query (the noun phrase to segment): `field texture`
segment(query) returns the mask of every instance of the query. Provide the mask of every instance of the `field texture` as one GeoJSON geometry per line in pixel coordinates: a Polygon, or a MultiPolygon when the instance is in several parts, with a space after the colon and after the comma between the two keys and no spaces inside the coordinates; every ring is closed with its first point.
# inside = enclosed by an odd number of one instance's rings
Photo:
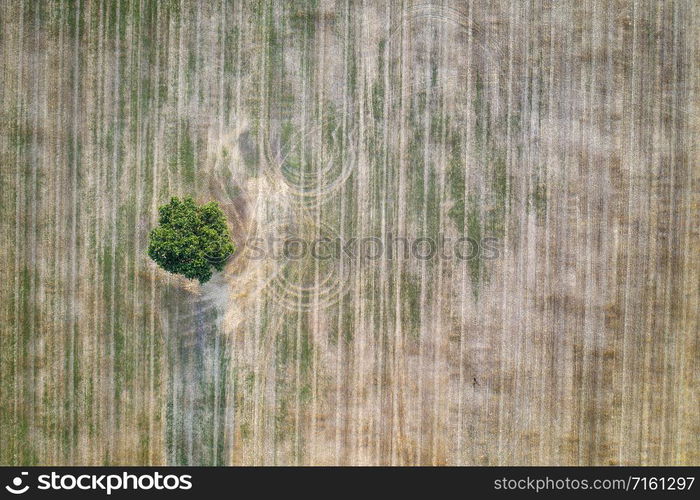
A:
{"type": "Polygon", "coordinates": [[[699,4],[692,0],[272,1],[1,1],[0,16],[0,464],[700,464],[700,295],[699,4]],[[205,286],[162,272],[146,257],[147,235],[156,222],[158,204],[189,193],[201,202],[218,200],[227,214],[239,253],[205,286]],[[293,251],[270,251],[270,241],[295,241],[293,251]],[[329,246],[323,256],[302,251],[313,241],[329,246]]]}

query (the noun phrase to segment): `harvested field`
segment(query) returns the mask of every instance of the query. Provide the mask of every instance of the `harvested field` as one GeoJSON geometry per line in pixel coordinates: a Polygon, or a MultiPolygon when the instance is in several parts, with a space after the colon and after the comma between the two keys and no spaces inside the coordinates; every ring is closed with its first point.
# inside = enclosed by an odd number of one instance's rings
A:
{"type": "Polygon", "coordinates": [[[700,163],[698,155],[699,4],[691,0],[584,0],[302,1],[0,0],[0,465],[148,464],[372,464],[583,465],[700,464],[700,163]],[[156,224],[158,205],[189,193],[201,202],[216,200],[226,212],[239,252],[204,286],[159,270],[146,254],[149,230],[156,224]],[[311,252],[318,241],[327,246],[323,257],[311,252]]]}

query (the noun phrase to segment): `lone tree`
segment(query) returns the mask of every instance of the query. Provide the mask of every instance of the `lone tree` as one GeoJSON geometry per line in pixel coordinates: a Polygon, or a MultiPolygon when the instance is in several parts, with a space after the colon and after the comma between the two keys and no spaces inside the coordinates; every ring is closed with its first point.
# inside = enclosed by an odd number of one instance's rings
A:
{"type": "Polygon", "coordinates": [[[212,277],[213,269],[221,271],[227,258],[234,253],[235,247],[231,239],[223,212],[217,203],[211,202],[198,206],[192,197],[187,197],[182,200],[174,196],[170,202],[159,208],[159,226],[151,230],[148,250],[148,254],[160,267],[172,273],[181,274],[190,279],[198,279],[201,284],[206,283],[212,277]]]}

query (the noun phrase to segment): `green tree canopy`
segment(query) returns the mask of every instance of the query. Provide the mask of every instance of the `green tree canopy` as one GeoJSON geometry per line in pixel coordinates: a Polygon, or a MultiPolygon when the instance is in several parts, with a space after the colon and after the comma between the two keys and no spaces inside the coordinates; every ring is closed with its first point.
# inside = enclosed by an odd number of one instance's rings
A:
{"type": "Polygon", "coordinates": [[[170,202],[159,208],[159,225],[150,232],[148,254],[160,267],[172,273],[181,274],[190,279],[198,279],[201,284],[206,283],[211,277],[214,270],[221,271],[227,258],[234,253],[235,249],[228,230],[224,214],[218,204],[214,202],[198,205],[191,196],[181,200],[175,196],[170,202]]]}

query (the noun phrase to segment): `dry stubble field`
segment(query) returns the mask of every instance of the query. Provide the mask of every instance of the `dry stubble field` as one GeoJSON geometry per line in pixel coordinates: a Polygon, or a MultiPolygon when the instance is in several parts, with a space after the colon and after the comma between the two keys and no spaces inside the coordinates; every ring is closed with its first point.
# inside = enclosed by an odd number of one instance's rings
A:
{"type": "Polygon", "coordinates": [[[698,4],[692,0],[340,1],[1,1],[0,10],[0,464],[700,464],[699,358],[700,260],[700,174],[698,152],[698,4]],[[240,250],[222,273],[203,287],[160,271],[144,251],[158,206],[176,194],[221,202],[240,250]],[[423,238],[498,242],[498,257],[416,256],[341,254],[336,259],[260,257],[246,241],[293,235],[308,238],[423,238]]]}

